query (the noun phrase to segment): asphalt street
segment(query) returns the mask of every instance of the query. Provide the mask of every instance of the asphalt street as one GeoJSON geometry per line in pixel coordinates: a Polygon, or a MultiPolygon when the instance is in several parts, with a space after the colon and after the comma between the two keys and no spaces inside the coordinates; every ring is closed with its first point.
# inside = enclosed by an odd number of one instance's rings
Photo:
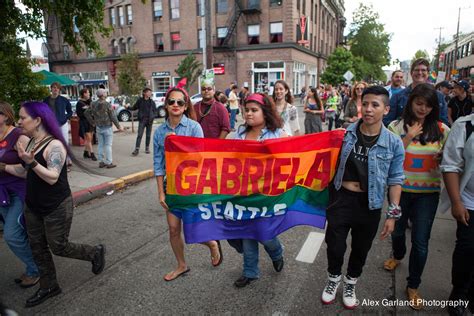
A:
{"type": "MultiPolygon", "coordinates": [[[[408,262],[407,257],[394,274],[382,270],[383,261],[390,255],[390,241],[375,240],[362,276],[357,284],[357,295],[362,304],[353,313],[342,308],[342,286],[339,290],[337,302],[329,306],[322,306],[320,296],[326,280],[326,247],[323,241],[320,250],[317,242],[307,236],[320,236],[325,232],[314,228],[302,226],[291,229],[280,236],[284,247],[285,266],[281,274],[274,271],[270,260],[261,247],[260,259],[261,278],[245,288],[237,289],[232,284],[242,273],[242,257],[223,241],[224,262],[217,268],[212,267],[208,248],[201,245],[186,245],[186,258],[192,272],[171,282],[165,282],[162,277],[174,267],[175,259],[168,241],[168,230],[164,211],[157,202],[156,183],[151,179],[106,197],[89,202],[76,208],[70,237],[70,241],[93,244],[104,243],[107,247],[107,267],[99,277],[91,274],[91,263],[55,257],[58,276],[63,293],[39,306],[29,309],[23,307],[26,299],[33,294],[37,288],[21,289],[12,280],[23,272],[23,266],[0,239],[0,297],[5,304],[14,309],[21,315],[158,315],[180,315],[184,314],[221,315],[333,315],[337,314],[392,315],[446,315],[446,310],[436,306],[427,307],[421,312],[415,312],[405,306],[383,306],[395,299],[405,300],[404,289],[406,285],[408,262]],[[372,300],[373,307],[363,298],[372,300]]],[[[455,221],[447,214],[439,214],[433,226],[429,257],[420,289],[421,296],[428,300],[446,300],[451,289],[450,280],[451,259],[455,237],[455,221]]]]}

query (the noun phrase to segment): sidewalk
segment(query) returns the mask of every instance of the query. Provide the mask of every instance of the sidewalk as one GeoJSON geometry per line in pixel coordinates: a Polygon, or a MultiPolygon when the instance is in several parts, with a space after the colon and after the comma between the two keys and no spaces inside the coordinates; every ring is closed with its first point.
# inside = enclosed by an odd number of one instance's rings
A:
{"type": "MultiPolygon", "coordinates": [[[[74,200],[74,204],[77,205],[120,189],[126,185],[138,182],[153,177],[153,153],[145,154],[145,134],[142,139],[141,150],[138,156],[134,157],[131,154],[134,149],[137,133],[138,123],[134,121],[135,133],[131,132],[131,122],[121,122],[121,125],[125,127],[126,131],[122,133],[117,133],[114,126],[113,151],[113,162],[118,166],[112,169],[98,168],[99,163],[83,158],[84,146],[70,146],[77,159],[90,169],[94,173],[90,173],[81,169],[77,166],[72,166],[72,171],[68,173],[68,178],[74,200]]],[[[153,134],[155,129],[160,125],[163,120],[155,120],[150,147],[153,151],[153,134]]],[[[94,145],[94,151],[97,157],[97,145],[94,145]]]]}

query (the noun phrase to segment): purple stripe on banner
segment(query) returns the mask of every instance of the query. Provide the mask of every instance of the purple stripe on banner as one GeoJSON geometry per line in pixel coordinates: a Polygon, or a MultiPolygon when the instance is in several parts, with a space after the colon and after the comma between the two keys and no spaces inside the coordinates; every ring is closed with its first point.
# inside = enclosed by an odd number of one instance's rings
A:
{"type": "Polygon", "coordinates": [[[253,239],[261,241],[269,240],[275,237],[281,233],[297,225],[308,225],[324,229],[326,220],[325,216],[305,213],[298,213],[292,212],[289,214],[267,218],[261,218],[250,220],[233,221],[229,220],[210,220],[198,222],[190,224],[184,224],[184,232],[186,243],[199,243],[212,240],[235,239],[253,239]]]}

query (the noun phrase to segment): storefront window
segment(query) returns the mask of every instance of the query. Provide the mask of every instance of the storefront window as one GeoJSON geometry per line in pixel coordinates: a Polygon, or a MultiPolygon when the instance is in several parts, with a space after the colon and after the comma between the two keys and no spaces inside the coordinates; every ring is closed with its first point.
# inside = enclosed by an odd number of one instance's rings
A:
{"type": "Polygon", "coordinates": [[[274,85],[277,80],[285,80],[285,66],[284,62],[278,61],[274,61],[272,62],[257,62],[253,63],[253,81],[252,92],[263,92],[267,93],[272,94],[273,92],[274,85]]]}
{"type": "Polygon", "coordinates": [[[170,86],[171,81],[171,77],[167,76],[165,77],[154,77],[153,79],[153,83],[154,91],[166,91],[170,86]]]}

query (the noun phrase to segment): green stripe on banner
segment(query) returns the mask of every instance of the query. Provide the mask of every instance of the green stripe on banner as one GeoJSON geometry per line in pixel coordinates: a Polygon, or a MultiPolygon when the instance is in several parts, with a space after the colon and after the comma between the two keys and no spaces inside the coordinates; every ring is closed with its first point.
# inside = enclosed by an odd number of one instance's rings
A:
{"type": "Polygon", "coordinates": [[[259,208],[266,207],[270,210],[277,204],[285,204],[288,206],[292,205],[298,200],[306,202],[308,204],[319,207],[325,207],[327,205],[329,197],[327,188],[322,191],[315,191],[302,186],[297,185],[280,195],[276,196],[258,195],[243,196],[223,195],[212,195],[208,194],[204,195],[191,195],[187,196],[175,195],[166,194],[166,202],[171,210],[195,208],[199,203],[210,203],[218,201],[232,201],[233,204],[238,204],[244,206],[250,206],[259,208]]]}

